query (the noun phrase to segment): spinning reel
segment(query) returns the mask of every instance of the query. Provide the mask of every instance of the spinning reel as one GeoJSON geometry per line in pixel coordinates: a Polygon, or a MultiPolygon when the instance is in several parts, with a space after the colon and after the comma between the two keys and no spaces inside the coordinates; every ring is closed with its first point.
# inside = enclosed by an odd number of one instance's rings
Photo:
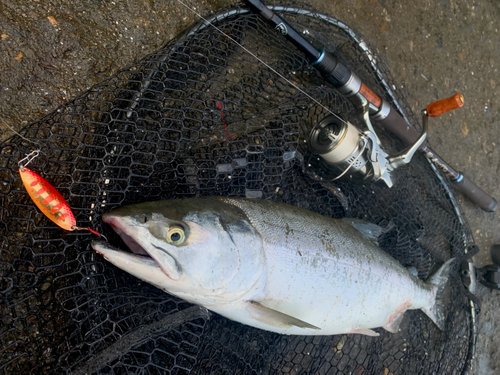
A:
{"type": "Polygon", "coordinates": [[[363,120],[368,130],[363,132],[345,118],[337,115],[330,115],[318,123],[311,131],[309,137],[309,146],[313,154],[321,156],[327,164],[340,174],[334,180],[346,175],[358,183],[369,183],[381,180],[389,187],[394,186],[394,178],[392,172],[399,167],[409,163],[415,153],[426,139],[428,118],[426,110],[423,114],[423,131],[415,142],[402,151],[389,156],[381,147],[380,141],[370,121],[368,111],[368,101],[363,106],[363,120]]]}

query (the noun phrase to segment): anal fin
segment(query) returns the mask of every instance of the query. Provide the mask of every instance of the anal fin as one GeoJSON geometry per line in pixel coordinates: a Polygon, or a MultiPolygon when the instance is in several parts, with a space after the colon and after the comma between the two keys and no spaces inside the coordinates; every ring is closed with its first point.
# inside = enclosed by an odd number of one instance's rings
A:
{"type": "Polygon", "coordinates": [[[403,312],[398,315],[389,323],[382,327],[387,331],[393,333],[397,333],[402,320],[403,320],[405,309],[403,312]]]}
{"type": "Polygon", "coordinates": [[[249,301],[249,305],[248,308],[253,318],[263,323],[278,327],[289,327],[294,326],[302,328],[307,328],[316,330],[320,330],[320,328],[301,320],[267,307],[258,302],[254,301],[249,301]]]}

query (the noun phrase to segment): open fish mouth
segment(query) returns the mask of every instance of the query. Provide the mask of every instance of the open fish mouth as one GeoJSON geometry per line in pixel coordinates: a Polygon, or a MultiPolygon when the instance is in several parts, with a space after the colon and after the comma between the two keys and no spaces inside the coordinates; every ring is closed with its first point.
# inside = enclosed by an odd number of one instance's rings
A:
{"type": "Polygon", "coordinates": [[[94,241],[90,244],[96,252],[104,257],[108,261],[118,267],[140,278],[142,277],[138,274],[144,274],[151,272],[159,271],[164,274],[160,267],[154,259],[148,256],[140,255],[127,252],[115,247],[104,241],[94,241]]]}
{"type": "MultiPolygon", "coordinates": [[[[178,280],[180,277],[180,267],[176,260],[164,249],[152,243],[143,245],[133,237],[141,233],[150,232],[145,228],[141,228],[134,226],[129,226],[123,218],[112,215],[103,215],[103,221],[109,224],[125,243],[132,253],[124,251],[104,241],[95,241],[91,244],[95,251],[104,256],[104,258],[118,267],[130,273],[136,274],[129,269],[132,267],[139,268],[141,273],[152,272],[152,267],[161,270],[164,275],[173,280],[178,280]]],[[[137,275],[135,275],[143,279],[145,278],[137,275]]]]}
{"type": "Polygon", "coordinates": [[[133,237],[126,232],[124,223],[121,222],[122,220],[116,217],[110,216],[104,216],[103,221],[109,224],[125,243],[127,246],[133,253],[145,255],[151,257],[151,256],[144,247],[139,244],[133,237]]]}

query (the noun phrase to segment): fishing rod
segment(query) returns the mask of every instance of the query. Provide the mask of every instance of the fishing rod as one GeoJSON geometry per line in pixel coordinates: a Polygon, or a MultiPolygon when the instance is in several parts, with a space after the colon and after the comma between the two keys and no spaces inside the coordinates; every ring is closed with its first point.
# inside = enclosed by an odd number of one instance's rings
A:
{"type": "MultiPolygon", "coordinates": [[[[320,72],[326,81],[332,85],[359,109],[368,114],[369,118],[377,122],[407,145],[408,149],[395,156],[398,160],[391,163],[390,157],[381,150],[378,139],[373,139],[371,145],[374,149],[372,156],[381,151],[382,158],[388,159],[386,165],[382,165],[382,172],[378,170],[379,176],[391,187],[391,181],[384,178],[384,174],[389,175],[392,170],[408,162],[417,149],[447,175],[455,187],[482,209],[489,212],[495,211],[498,207],[496,200],[481,189],[460,172],[455,170],[430,148],[425,142],[425,131],[428,117],[436,117],[453,109],[461,107],[464,103],[463,98],[460,94],[430,104],[423,112],[424,133],[420,134],[386,101],[374,93],[362,80],[359,76],[323,48],[318,49],[311,44],[284,19],[265,6],[261,0],[244,0],[253,12],[260,15],[269,22],[302,52],[309,60],[312,66],[320,72]]],[[[339,145],[339,138],[333,139],[333,133],[348,135],[348,128],[339,128],[339,122],[333,120],[319,125],[316,131],[316,143],[312,145],[313,150],[322,141],[324,147],[319,151],[324,151],[327,143],[326,137],[333,141],[328,146],[333,149],[339,145]]],[[[362,152],[359,148],[348,155],[351,159],[359,157],[362,152]]],[[[344,172],[353,167],[357,159],[347,164],[344,172]]],[[[374,133],[369,120],[364,119],[370,131],[374,133]]],[[[378,171],[365,172],[373,175],[378,171]]],[[[337,155],[332,160],[339,161],[337,155]]]]}
{"type": "Polygon", "coordinates": [[[324,78],[353,103],[355,107],[362,110],[362,119],[369,130],[363,133],[359,132],[352,124],[320,103],[257,56],[212,23],[212,19],[208,20],[187,4],[181,0],[176,0],[202,19],[206,25],[215,29],[267,67],[276,74],[331,114],[328,119],[322,121],[312,130],[309,141],[310,148],[324,158],[327,163],[339,169],[345,168],[337,178],[345,174],[355,177],[362,182],[382,180],[390,187],[393,183],[391,173],[394,169],[409,162],[414,152],[418,150],[449,177],[453,185],[483,210],[491,212],[496,210],[498,206],[497,202],[460,172],[456,171],[449,165],[425,143],[427,121],[429,116],[436,117],[450,110],[463,105],[463,98],[460,94],[431,104],[422,112],[423,131],[420,135],[389,103],[379,97],[362,82],[361,78],[323,49],[317,49],[297,32],[284,18],[280,17],[258,0],[245,0],[250,10],[267,20],[300,50],[304,53],[314,67],[320,71],[324,78]],[[380,146],[380,142],[370,122],[370,118],[378,122],[386,129],[400,139],[408,148],[391,157],[385,153],[380,146]],[[338,147],[348,133],[350,142],[343,142],[342,147],[338,147]],[[354,135],[353,127],[358,133],[357,139],[354,135]],[[325,149],[332,152],[321,154],[325,149]],[[332,141],[327,145],[327,139],[332,141]],[[368,155],[362,155],[364,151],[368,155]]]}

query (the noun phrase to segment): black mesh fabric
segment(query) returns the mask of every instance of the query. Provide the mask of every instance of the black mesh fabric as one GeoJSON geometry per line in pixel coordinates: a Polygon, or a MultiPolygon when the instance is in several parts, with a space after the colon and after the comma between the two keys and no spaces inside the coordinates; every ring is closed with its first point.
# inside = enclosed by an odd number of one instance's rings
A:
{"type": "MultiPolygon", "coordinates": [[[[305,94],[362,128],[355,109],[335,90],[327,85],[295,48],[257,16],[236,9],[220,11],[213,21],[225,35],[199,22],[156,53],[118,73],[22,131],[23,138],[15,136],[0,145],[0,348],[0,368],[3,373],[195,374],[304,373],[329,374],[461,373],[466,368],[472,340],[470,304],[458,275],[453,274],[447,293],[447,328],[442,332],[420,311],[407,311],[399,332],[393,335],[379,328],[380,337],[353,335],[314,337],[279,335],[238,324],[172,297],[108,264],[89,247],[93,236],[87,232],[67,232],[55,226],[33,204],[19,178],[17,162],[34,148],[42,151],[29,167],[48,181],[68,200],[80,227],[89,226],[105,234],[113,245],[126,248],[99,216],[114,207],[137,202],[199,196],[234,196],[282,201],[333,217],[357,217],[391,229],[380,238],[380,246],[405,266],[414,266],[425,280],[449,257],[465,258],[475,242],[446,184],[421,155],[416,155],[411,164],[396,171],[397,184],[392,188],[369,184],[360,187],[343,178],[332,183],[330,170],[309,152],[306,140],[311,128],[328,113],[305,94]],[[296,89],[233,42],[229,35],[303,90],[296,89]]],[[[322,45],[356,71],[375,92],[401,108],[413,125],[420,125],[384,64],[375,56],[368,56],[350,33],[312,13],[281,12],[317,46],[322,45]],[[377,58],[380,76],[372,69],[369,58],[377,58]]],[[[403,149],[401,144],[377,128],[387,152],[403,149]]]]}

